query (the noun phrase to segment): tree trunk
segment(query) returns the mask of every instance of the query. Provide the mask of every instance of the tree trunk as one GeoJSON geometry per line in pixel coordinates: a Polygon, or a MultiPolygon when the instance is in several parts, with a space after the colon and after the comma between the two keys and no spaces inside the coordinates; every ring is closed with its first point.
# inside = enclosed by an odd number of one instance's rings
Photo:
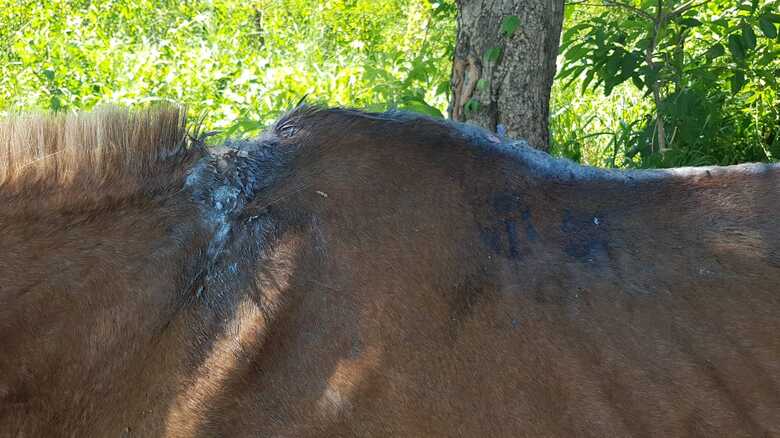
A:
{"type": "Polygon", "coordinates": [[[556,72],[556,65],[563,15],[564,0],[458,0],[458,33],[451,82],[453,92],[450,104],[450,117],[456,120],[472,122],[482,127],[509,137],[525,139],[534,147],[547,151],[549,142],[548,121],[549,112],[548,105],[553,78],[556,72]]]}

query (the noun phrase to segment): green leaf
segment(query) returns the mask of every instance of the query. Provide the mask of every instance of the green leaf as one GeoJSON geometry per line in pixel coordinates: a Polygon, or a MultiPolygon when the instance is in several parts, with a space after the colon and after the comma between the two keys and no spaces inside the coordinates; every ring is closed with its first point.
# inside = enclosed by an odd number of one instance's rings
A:
{"type": "Polygon", "coordinates": [[[746,80],[743,72],[737,71],[731,78],[731,89],[733,94],[737,93],[743,88],[746,83],[746,80]]]}
{"type": "Polygon", "coordinates": [[[562,39],[562,48],[568,44],[573,40],[579,35],[579,31],[588,28],[588,29],[592,27],[592,24],[588,22],[584,22],[575,25],[571,27],[564,31],[562,39]]]}
{"type": "Polygon", "coordinates": [[[778,34],[777,29],[774,24],[770,21],[764,16],[759,18],[759,27],[764,35],[768,38],[775,38],[778,34]]]}
{"type": "Polygon", "coordinates": [[[610,96],[614,88],[618,83],[615,79],[614,77],[608,77],[608,81],[605,81],[604,88],[604,95],[606,96],[610,96]]]}
{"type": "Polygon", "coordinates": [[[595,74],[595,70],[591,69],[586,72],[586,75],[584,80],[583,80],[581,88],[581,92],[584,93],[588,88],[588,87],[594,78],[595,74]]]}
{"type": "Polygon", "coordinates": [[[694,18],[684,18],[678,21],[681,26],[689,27],[693,27],[698,26],[702,24],[701,21],[698,20],[694,18]]]}
{"type": "Polygon", "coordinates": [[[641,60],[641,54],[638,52],[631,52],[624,55],[621,61],[621,73],[625,78],[636,75],[636,71],[638,67],[641,60]]]}
{"type": "Polygon", "coordinates": [[[412,96],[408,96],[403,99],[403,103],[398,107],[400,109],[426,115],[437,118],[444,118],[443,114],[436,108],[430,105],[421,98],[412,96]]]}
{"type": "Polygon", "coordinates": [[[259,130],[266,126],[261,122],[256,120],[253,120],[245,116],[243,116],[230,126],[224,133],[225,137],[229,137],[233,135],[238,132],[242,133],[246,133],[259,130]]]}
{"type": "Polygon", "coordinates": [[[751,25],[744,23],[741,27],[742,33],[742,37],[743,47],[748,50],[755,48],[757,41],[755,33],[751,25]]]}
{"type": "Polygon", "coordinates": [[[569,47],[565,54],[566,59],[576,61],[581,59],[584,57],[590,52],[591,48],[586,46],[586,42],[569,47]]]}
{"type": "Polygon", "coordinates": [[[570,4],[566,4],[564,7],[564,20],[568,22],[571,18],[573,14],[574,10],[574,5],[570,4]]]}
{"type": "Polygon", "coordinates": [[[54,95],[50,97],[50,109],[55,112],[56,112],[62,109],[62,106],[60,98],[56,95],[54,95]]]}
{"type": "Polygon", "coordinates": [[[644,82],[649,90],[656,82],[658,78],[658,71],[656,65],[656,70],[648,67],[644,67],[640,70],[644,75],[644,82]]]}
{"type": "Polygon", "coordinates": [[[757,64],[764,67],[770,66],[775,60],[775,55],[770,52],[771,53],[764,53],[761,57],[756,60],[756,64],[757,64]]]}
{"type": "Polygon", "coordinates": [[[510,16],[504,17],[501,24],[501,34],[506,37],[510,37],[514,35],[514,34],[520,26],[520,18],[514,15],[510,16]]]}
{"type": "Polygon", "coordinates": [[[466,113],[469,113],[474,112],[479,110],[481,106],[480,102],[476,99],[474,98],[470,98],[464,105],[464,109],[466,113]]]}
{"type": "Polygon", "coordinates": [[[597,28],[594,33],[595,42],[597,46],[603,46],[606,39],[606,34],[603,29],[599,28],[597,28]]]}
{"type": "Polygon", "coordinates": [[[608,76],[612,76],[616,75],[619,69],[622,59],[623,58],[619,52],[615,52],[607,58],[606,69],[608,76]]]}
{"type": "Polygon", "coordinates": [[[450,81],[448,80],[444,80],[440,82],[436,88],[436,93],[439,94],[445,94],[449,93],[451,85],[450,81]]]}
{"type": "Polygon", "coordinates": [[[767,13],[761,18],[765,18],[769,21],[773,23],[780,23],[780,14],[771,13],[767,13]]]}
{"type": "Polygon", "coordinates": [[[736,35],[730,35],[728,38],[728,45],[734,59],[739,60],[743,60],[745,56],[745,51],[742,44],[742,40],[736,35]]]}
{"type": "Polygon", "coordinates": [[[569,76],[570,78],[563,87],[568,87],[571,83],[578,79],[580,75],[589,65],[583,64],[578,64],[561,71],[559,75],[559,79],[564,79],[569,76]]]}
{"type": "Polygon", "coordinates": [[[634,86],[641,90],[645,87],[645,85],[642,80],[640,76],[637,74],[635,74],[631,76],[632,83],[633,81],[634,86]]]}
{"type": "Polygon", "coordinates": [[[501,56],[502,52],[500,47],[493,47],[489,49],[488,50],[485,55],[485,59],[489,62],[497,63],[499,60],[501,56]]]}
{"type": "Polygon", "coordinates": [[[723,45],[717,43],[711,47],[706,51],[705,55],[707,59],[711,61],[712,60],[717,58],[721,56],[725,53],[725,49],[723,45]]]}
{"type": "Polygon", "coordinates": [[[489,82],[485,79],[480,79],[477,81],[476,88],[477,90],[482,91],[486,90],[488,88],[489,82]]]}
{"type": "Polygon", "coordinates": [[[386,104],[382,103],[372,103],[363,108],[368,112],[382,112],[387,111],[390,106],[386,104]]]}
{"type": "Polygon", "coordinates": [[[640,49],[645,50],[652,44],[653,39],[650,37],[645,37],[635,43],[636,47],[640,49]]]}
{"type": "Polygon", "coordinates": [[[55,76],[55,72],[51,69],[44,69],[42,72],[42,73],[49,81],[53,81],[55,76]]]}

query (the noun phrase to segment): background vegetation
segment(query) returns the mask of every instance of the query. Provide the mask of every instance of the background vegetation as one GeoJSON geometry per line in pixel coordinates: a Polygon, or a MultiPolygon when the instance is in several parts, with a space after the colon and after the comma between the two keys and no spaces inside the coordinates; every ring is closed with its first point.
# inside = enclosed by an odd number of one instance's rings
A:
{"type": "MultiPolygon", "coordinates": [[[[439,116],[446,112],[456,12],[453,0],[0,0],[0,111],[88,109],[100,103],[142,105],[162,99],[186,103],[193,114],[205,114],[205,124],[225,136],[250,135],[307,96],[306,101],[379,110],[398,108],[439,116]]],[[[780,158],[780,98],[777,80],[780,70],[777,3],[773,0],[716,0],[696,2],[663,0],[664,20],[657,20],[657,0],[623,0],[630,8],[605,0],[580,0],[567,6],[559,74],[551,103],[552,152],[587,164],[618,167],[637,167],[734,163],[744,161],[766,161],[780,158]],[[659,142],[658,120],[664,125],[664,142],[659,142]]]]}
{"type": "MultiPolygon", "coordinates": [[[[563,67],[558,76],[559,104],[561,93],[585,91],[581,103],[587,105],[595,100],[607,104],[592,93],[602,91],[607,98],[614,95],[608,113],[573,107],[568,121],[561,112],[552,118],[558,124],[557,143],[560,152],[575,158],[588,154],[596,159],[595,163],[610,166],[668,166],[708,164],[729,164],[746,161],[772,160],[780,157],[780,98],[777,78],[780,74],[780,41],[776,25],[780,22],[776,1],[746,0],[652,0],[591,2],[583,0],[570,7],[570,18],[562,39],[563,67]],[[579,115],[602,126],[574,127],[579,115]]],[[[570,98],[577,103],[576,94],[570,98]]]]}

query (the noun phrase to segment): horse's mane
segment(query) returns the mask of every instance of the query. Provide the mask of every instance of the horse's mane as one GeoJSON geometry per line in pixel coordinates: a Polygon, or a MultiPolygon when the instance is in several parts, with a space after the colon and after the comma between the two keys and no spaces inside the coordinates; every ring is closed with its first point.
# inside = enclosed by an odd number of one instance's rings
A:
{"type": "Polygon", "coordinates": [[[130,177],[142,178],[156,175],[170,168],[172,162],[180,162],[187,154],[187,131],[186,110],[173,104],[135,111],[113,107],[104,107],[90,113],[35,115],[15,115],[0,121],[0,189],[20,189],[30,184],[41,183],[47,186],[66,186],[77,180],[98,183],[130,177]]]}

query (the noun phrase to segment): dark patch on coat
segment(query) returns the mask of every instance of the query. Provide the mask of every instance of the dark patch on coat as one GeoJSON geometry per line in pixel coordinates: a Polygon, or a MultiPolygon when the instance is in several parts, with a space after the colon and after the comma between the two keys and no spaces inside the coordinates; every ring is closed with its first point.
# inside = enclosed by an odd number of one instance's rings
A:
{"type": "Polygon", "coordinates": [[[509,257],[513,259],[518,258],[519,254],[519,245],[517,229],[517,221],[509,219],[505,219],[504,223],[505,223],[506,232],[508,243],[509,257]]]}
{"type": "Polygon", "coordinates": [[[478,271],[469,275],[465,276],[461,282],[456,284],[447,292],[450,311],[450,324],[453,329],[461,326],[463,322],[467,320],[473,315],[475,307],[485,300],[490,293],[496,289],[491,279],[492,277],[488,272],[487,268],[481,267],[478,271]]]}
{"type": "Polygon", "coordinates": [[[598,213],[586,214],[579,213],[575,214],[567,208],[563,213],[560,229],[564,236],[563,243],[563,251],[569,256],[582,263],[591,263],[608,258],[609,247],[607,225],[602,215],[598,213]]]}
{"type": "Polygon", "coordinates": [[[526,239],[530,242],[537,240],[539,238],[539,234],[536,230],[531,220],[530,209],[525,209],[522,214],[522,219],[525,225],[525,229],[526,239]]]}
{"type": "Polygon", "coordinates": [[[520,194],[507,191],[503,191],[496,194],[493,199],[492,204],[494,213],[499,216],[509,216],[519,211],[522,207],[521,196],[520,194]]]}
{"type": "Polygon", "coordinates": [[[481,241],[495,254],[515,260],[521,259],[531,253],[530,243],[536,241],[540,236],[532,221],[531,209],[525,205],[522,195],[516,192],[508,191],[503,191],[495,194],[490,203],[490,210],[491,219],[486,226],[482,226],[480,230],[481,241]]]}
{"type": "Polygon", "coordinates": [[[493,228],[482,228],[480,231],[480,238],[482,242],[492,253],[497,254],[502,254],[502,243],[501,236],[499,232],[493,228]]]}
{"type": "Polygon", "coordinates": [[[474,307],[480,300],[484,292],[481,282],[477,281],[472,277],[466,277],[463,281],[455,285],[452,289],[452,295],[450,298],[450,306],[453,320],[462,321],[472,312],[474,307]]]}

